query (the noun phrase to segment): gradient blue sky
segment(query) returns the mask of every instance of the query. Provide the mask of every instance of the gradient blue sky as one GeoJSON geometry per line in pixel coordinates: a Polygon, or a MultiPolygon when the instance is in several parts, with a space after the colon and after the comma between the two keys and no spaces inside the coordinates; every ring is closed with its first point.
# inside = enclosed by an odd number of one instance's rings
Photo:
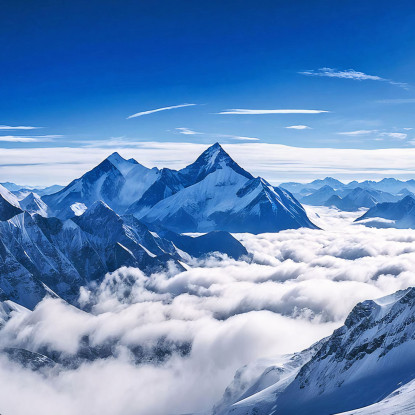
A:
{"type": "MultiPolygon", "coordinates": [[[[412,1],[244,1],[69,1],[4,1],[2,5],[0,16],[1,61],[0,76],[0,153],[0,180],[51,182],[51,177],[43,179],[39,169],[34,176],[28,168],[16,178],[18,171],[10,166],[47,163],[30,162],[30,149],[45,148],[54,159],[52,148],[64,155],[71,148],[100,155],[113,150],[140,148],[140,142],[209,144],[216,141],[226,144],[256,143],[259,152],[262,143],[308,148],[317,147],[367,150],[397,148],[406,151],[415,147],[415,9],[412,1]],[[262,110],[318,110],[322,113],[218,114],[230,109],[262,110]],[[195,104],[129,118],[132,114],[184,104],[195,104]],[[43,127],[36,129],[6,129],[22,127],[43,127]]],[[[68,180],[82,168],[69,170],[68,164],[90,166],[96,161],[93,157],[82,163],[72,156],[67,161],[67,175],[57,175],[60,181],[68,180]]],[[[188,154],[179,161],[176,156],[174,163],[187,162],[188,154]]]]}

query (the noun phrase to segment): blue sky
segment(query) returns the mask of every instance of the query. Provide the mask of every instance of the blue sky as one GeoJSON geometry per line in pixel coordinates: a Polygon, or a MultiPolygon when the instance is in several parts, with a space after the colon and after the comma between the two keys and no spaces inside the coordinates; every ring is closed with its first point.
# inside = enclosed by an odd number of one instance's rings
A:
{"type": "MultiPolygon", "coordinates": [[[[398,148],[404,151],[415,147],[415,53],[415,8],[412,2],[358,1],[228,1],[125,1],[17,2],[9,0],[3,3],[0,19],[1,58],[0,81],[0,148],[9,165],[32,163],[19,161],[30,156],[30,149],[55,149],[63,154],[69,147],[77,150],[96,148],[99,155],[113,150],[137,148],[138,142],[209,144],[218,141],[226,145],[256,143],[259,152],[262,144],[323,148],[368,150],[398,148]],[[33,129],[15,127],[43,127],[33,129]]],[[[0,161],[0,180],[12,180],[16,171],[0,161]]],[[[89,165],[97,160],[79,164],[75,157],[67,160],[67,164],[89,165]]],[[[30,181],[31,175],[27,169],[18,179],[30,181]]],[[[67,179],[79,170],[67,168],[67,179]]]]}

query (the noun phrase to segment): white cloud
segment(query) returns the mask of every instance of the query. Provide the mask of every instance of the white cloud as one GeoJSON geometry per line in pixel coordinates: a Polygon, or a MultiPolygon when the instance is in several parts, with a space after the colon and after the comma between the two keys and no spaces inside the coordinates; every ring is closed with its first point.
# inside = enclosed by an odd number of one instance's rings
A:
{"type": "Polygon", "coordinates": [[[303,130],[307,129],[311,129],[311,127],[304,125],[291,125],[293,126],[288,126],[284,128],[290,129],[303,130]]]}
{"type": "Polygon", "coordinates": [[[261,139],[258,139],[260,138],[235,135],[227,134],[223,134],[213,133],[213,134],[198,132],[191,130],[187,128],[182,127],[180,128],[176,128],[181,134],[188,135],[201,135],[220,138],[245,141],[257,141],[261,139]]]}
{"type": "Polygon", "coordinates": [[[328,77],[349,79],[358,80],[369,80],[384,81],[385,79],[381,77],[373,75],[369,75],[359,71],[356,71],[352,69],[340,71],[330,68],[321,68],[317,70],[313,70],[298,72],[301,74],[311,76],[315,76],[328,77]]]}
{"type": "Polygon", "coordinates": [[[298,350],[329,334],[341,324],[353,306],[361,300],[376,298],[415,284],[415,236],[412,230],[378,229],[350,224],[359,213],[340,212],[326,208],[309,208],[310,217],[325,230],[300,229],[260,235],[241,234],[237,236],[254,256],[251,263],[216,256],[191,263],[190,270],[179,273],[160,273],[147,277],[138,269],[124,268],[107,275],[100,287],[83,290],[82,298],[92,306],[92,314],[80,311],[58,300],[46,299],[29,315],[16,313],[1,331],[0,347],[24,347],[32,351],[43,350],[62,352],[71,359],[88,337],[91,346],[100,350],[112,347],[113,357],[84,363],[76,368],[41,374],[33,373],[0,359],[0,397],[3,412],[20,415],[30,412],[48,415],[82,413],[106,415],[121,413],[127,415],[206,412],[217,401],[239,367],[258,358],[298,350]],[[186,356],[174,353],[164,361],[150,360],[153,346],[161,353],[162,345],[191,344],[186,356]],[[145,362],[134,364],[131,350],[142,350],[145,362]]]}
{"type": "Polygon", "coordinates": [[[381,133],[382,136],[386,136],[388,137],[402,140],[407,138],[407,134],[406,133],[390,132],[385,132],[381,133]]]}
{"type": "Polygon", "coordinates": [[[227,109],[216,114],[231,115],[235,114],[240,115],[251,115],[274,114],[312,114],[327,113],[331,111],[321,110],[295,109],[282,109],[264,110],[242,109],[227,109]]]}
{"type": "Polygon", "coordinates": [[[376,133],[379,131],[377,130],[355,130],[357,131],[341,132],[336,133],[340,135],[355,136],[364,135],[376,133]]]}
{"type": "MultiPolygon", "coordinates": [[[[378,136],[387,137],[398,139],[402,140],[407,138],[407,134],[405,133],[393,132],[381,132],[378,130],[355,130],[357,131],[341,132],[336,133],[340,135],[355,136],[368,135],[372,134],[377,134],[378,136]]],[[[375,140],[380,140],[379,138],[375,138],[375,140]]],[[[408,130],[405,127],[404,130],[408,130]]]]}
{"type": "Polygon", "coordinates": [[[386,99],[380,100],[374,101],[378,103],[393,104],[400,104],[415,103],[415,98],[400,98],[396,99],[386,99]]]}
{"type": "Polygon", "coordinates": [[[203,134],[198,132],[197,132],[187,128],[183,127],[179,127],[175,129],[181,134],[188,135],[196,135],[203,134]]]}
{"type": "Polygon", "coordinates": [[[48,142],[52,141],[56,138],[64,137],[61,135],[53,135],[31,136],[20,136],[8,135],[6,136],[0,136],[0,142],[21,142],[25,143],[36,142],[48,142]]]}
{"type": "Polygon", "coordinates": [[[139,112],[129,116],[126,118],[128,119],[137,117],[154,113],[167,110],[192,106],[194,106],[197,104],[193,104],[189,103],[191,104],[183,104],[172,106],[164,107],[156,109],[139,112]]]}
{"type": "Polygon", "coordinates": [[[234,135],[224,134],[215,134],[212,136],[220,138],[228,138],[233,140],[248,141],[258,141],[261,139],[254,137],[250,137],[234,135]]]}
{"type": "Polygon", "coordinates": [[[371,75],[358,71],[352,69],[344,70],[338,70],[331,68],[321,68],[317,70],[311,70],[299,72],[300,74],[310,76],[314,76],[335,78],[350,79],[360,81],[366,80],[381,81],[387,82],[394,85],[407,89],[408,87],[408,83],[397,82],[375,75],[371,75]]]}
{"type": "Polygon", "coordinates": [[[43,128],[43,127],[24,126],[16,126],[0,125],[0,130],[29,130],[43,128]]]}

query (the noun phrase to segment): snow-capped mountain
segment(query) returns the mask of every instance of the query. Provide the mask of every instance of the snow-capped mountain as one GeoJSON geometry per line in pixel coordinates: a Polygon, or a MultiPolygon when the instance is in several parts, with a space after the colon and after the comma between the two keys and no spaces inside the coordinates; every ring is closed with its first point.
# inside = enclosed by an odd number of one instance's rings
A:
{"type": "MultiPolygon", "coordinates": [[[[384,191],[378,190],[368,187],[349,187],[345,185],[334,188],[326,184],[318,189],[306,188],[302,189],[295,195],[301,203],[309,205],[335,207],[341,210],[350,211],[355,211],[364,208],[370,208],[374,206],[378,203],[389,202],[395,202],[402,199],[407,195],[413,195],[408,189],[402,189],[396,194],[392,194],[384,191]]],[[[316,184],[324,181],[315,181],[309,184],[317,185],[316,184]]]]}
{"type": "Polygon", "coordinates": [[[295,194],[298,194],[305,190],[310,193],[321,188],[325,186],[329,186],[335,190],[339,190],[343,189],[347,186],[340,181],[331,177],[327,177],[323,179],[318,179],[308,183],[288,182],[281,183],[279,186],[295,194]]]}
{"type": "Polygon", "coordinates": [[[41,199],[49,206],[53,215],[65,219],[74,216],[76,210],[80,203],[87,207],[91,206],[94,202],[101,200],[113,209],[121,213],[132,203],[141,197],[151,184],[155,181],[159,171],[158,169],[149,169],[141,165],[132,159],[128,160],[123,159],[118,153],[114,153],[93,169],[85,174],[80,178],[75,180],[59,192],[45,196],[41,199]]]}
{"type": "Polygon", "coordinates": [[[415,200],[412,196],[408,196],[397,202],[381,203],[368,210],[365,214],[355,220],[367,226],[378,227],[414,228],[415,228],[415,200]]]}
{"type": "Polygon", "coordinates": [[[325,204],[332,196],[338,196],[340,191],[334,190],[330,185],[325,185],[318,189],[307,195],[300,198],[301,203],[311,205],[317,206],[321,206],[325,204]]]}
{"type": "Polygon", "coordinates": [[[148,169],[134,160],[125,160],[118,153],[114,153],[96,167],[55,194],[42,197],[51,214],[64,219],[72,217],[77,214],[80,207],[84,209],[101,200],[119,214],[130,214],[152,226],[160,225],[176,232],[186,232],[190,231],[205,232],[216,230],[235,232],[273,232],[285,229],[304,227],[315,227],[310,221],[302,207],[291,194],[277,187],[273,187],[263,179],[254,177],[242,168],[216,143],[203,152],[194,163],[178,171],[167,169],[148,169]]]}
{"type": "Polygon", "coordinates": [[[39,194],[41,196],[48,194],[56,193],[56,192],[60,190],[65,186],[57,185],[53,185],[45,187],[41,187],[31,186],[20,185],[10,182],[2,182],[4,183],[0,183],[0,185],[1,185],[11,192],[17,196],[17,193],[21,193],[25,192],[29,193],[32,192],[39,194]]]}
{"type": "MultiPolygon", "coordinates": [[[[234,381],[217,407],[220,414],[293,415],[328,415],[348,411],[352,414],[395,414],[402,413],[392,405],[399,405],[409,413],[410,404],[409,399],[415,395],[415,338],[414,334],[415,288],[410,288],[379,299],[365,301],[356,305],[347,318],[344,325],[327,338],[320,341],[299,369],[280,371],[282,377],[270,377],[272,381],[262,381],[273,366],[263,372],[250,370],[253,374],[242,387],[239,380],[244,378],[245,369],[238,371],[234,381]],[[375,412],[385,407],[390,412],[375,412]],[[365,407],[360,412],[355,409],[365,407]],[[241,390],[242,394],[235,399],[241,390]]],[[[303,359],[305,351],[297,355],[303,359]]],[[[284,358],[280,358],[285,369],[284,358]]]]}
{"type": "Polygon", "coordinates": [[[136,267],[148,273],[166,268],[169,261],[175,263],[178,270],[184,269],[178,260],[185,261],[188,256],[199,257],[215,251],[221,252],[237,259],[247,254],[245,248],[234,238],[226,232],[194,238],[177,235],[172,232],[165,232],[169,239],[149,230],[147,226],[131,215],[120,216],[102,201],[97,201],[81,215],[65,220],[52,217],[49,218],[27,212],[19,213],[7,220],[0,222],[0,299],[7,299],[15,301],[31,309],[48,293],[53,296],[57,295],[72,303],[76,300],[80,287],[92,281],[100,281],[106,273],[124,266],[136,267]]]}
{"type": "Polygon", "coordinates": [[[160,224],[172,230],[179,232],[205,232],[215,230],[225,230],[231,232],[249,232],[253,233],[272,232],[290,228],[313,227],[304,210],[291,194],[279,188],[274,188],[262,178],[255,178],[236,164],[218,143],[209,148],[192,164],[179,172],[180,176],[185,176],[187,184],[193,179],[193,184],[187,186],[173,195],[162,200],[150,209],[148,213],[142,217],[143,221],[153,224],[160,224]]]}
{"type": "Polygon", "coordinates": [[[327,200],[323,205],[336,207],[341,210],[350,211],[355,211],[361,208],[370,208],[379,203],[388,202],[393,202],[399,200],[400,196],[395,196],[389,193],[376,190],[371,190],[358,187],[350,191],[347,191],[345,196],[341,197],[337,195],[334,195],[327,200]]]}
{"type": "Polygon", "coordinates": [[[26,196],[26,197],[19,202],[21,208],[26,211],[30,213],[37,213],[42,216],[47,217],[48,215],[48,207],[38,194],[31,192],[26,196]]]}

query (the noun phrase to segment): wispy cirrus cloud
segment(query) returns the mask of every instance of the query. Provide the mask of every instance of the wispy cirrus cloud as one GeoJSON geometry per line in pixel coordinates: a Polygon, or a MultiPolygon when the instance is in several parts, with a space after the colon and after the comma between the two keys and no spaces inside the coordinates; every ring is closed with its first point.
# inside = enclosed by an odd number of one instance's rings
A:
{"type": "Polygon", "coordinates": [[[4,125],[0,125],[0,130],[30,130],[42,128],[44,127],[25,126],[14,126],[4,125]]]}
{"type": "Polygon", "coordinates": [[[225,115],[252,115],[275,114],[313,114],[326,113],[331,112],[326,110],[320,110],[298,109],[274,109],[270,110],[256,109],[228,109],[222,111],[216,114],[225,115]]]}
{"type": "Polygon", "coordinates": [[[408,87],[408,83],[398,82],[375,75],[370,75],[363,72],[352,69],[342,70],[337,70],[332,68],[324,67],[317,70],[313,70],[303,71],[299,72],[299,74],[310,76],[327,77],[334,78],[349,79],[359,81],[367,80],[388,82],[389,84],[401,87],[405,89],[409,88],[408,87]]]}
{"type": "Polygon", "coordinates": [[[390,104],[408,104],[415,103],[415,98],[399,98],[397,99],[386,99],[374,101],[377,103],[390,104]]]}
{"type": "Polygon", "coordinates": [[[221,138],[227,138],[235,140],[246,141],[259,141],[260,139],[256,137],[251,137],[234,135],[224,134],[215,134],[214,137],[221,138]]]}
{"type": "Polygon", "coordinates": [[[402,140],[407,138],[407,134],[406,133],[392,132],[384,132],[379,135],[388,137],[402,140]]]}
{"type": "Polygon", "coordinates": [[[3,136],[0,136],[0,142],[20,142],[24,143],[37,142],[49,142],[55,140],[53,139],[64,137],[61,135],[53,135],[31,136],[22,136],[7,135],[3,136]]]}
{"type": "Polygon", "coordinates": [[[379,131],[377,130],[355,130],[357,131],[339,132],[336,134],[340,135],[355,136],[366,135],[376,133],[379,131]]]}
{"type": "Polygon", "coordinates": [[[312,128],[306,125],[293,125],[291,126],[287,126],[284,128],[288,129],[303,130],[307,129],[311,129],[312,128]]]}
{"type": "MultiPolygon", "coordinates": [[[[360,136],[371,135],[375,134],[379,137],[388,137],[396,139],[400,139],[402,140],[407,138],[407,134],[406,133],[396,132],[388,132],[376,130],[355,130],[357,131],[341,132],[336,133],[340,135],[353,136],[360,136]]],[[[405,127],[404,130],[408,130],[405,127]]]]}
{"type": "Polygon", "coordinates": [[[198,104],[190,103],[184,103],[186,104],[182,104],[173,106],[164,107],[151,110],[144,111],[136,113],[127,117],[127,119],[129,119],[141,116],[159,112],[169,110],[186,107],[193,106],[197,105],[198,104]]]}
{"type": "Polygon", "coordinates": [[[257,141],[261,139],[254,137],[243,136],[230,134],[211,133],[197,132],[185,127],[180,127],[175,129],[181,134],[188,135],[199,135],[213,137],[220,139],[221,138],[236,140],[245,141],[257,141]]]}
{"type": "Polygon", "coordinates": [[[204,133],[197,132],[188,128],[184,127],[177,127],[176,129],[180,134],[189,135],[199,135],[204,133]]]}

